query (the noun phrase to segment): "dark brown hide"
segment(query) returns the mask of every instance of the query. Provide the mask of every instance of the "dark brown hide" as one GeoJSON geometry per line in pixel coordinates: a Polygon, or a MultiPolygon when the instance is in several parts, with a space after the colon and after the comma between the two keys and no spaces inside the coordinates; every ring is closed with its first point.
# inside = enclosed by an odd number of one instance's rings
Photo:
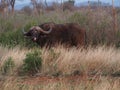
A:
{"type": "MultiPolygon", "coordinates": [[[[79,26],[79,24],[71,23],[62,24],[48,23],[44,23],[46,24],[39,25],[39,27],[46,31],[47,31],[51,28],[49,27],[52,27],[52,31],[48,34],[42,33],[43,32],[38,32],[39,36],[39,38],[38,36],[36,42],[42,47],[46,45],[49,46],[53,46],[57,44],[63,44],[69,46],[81,46],[85,45],[86,41],[85,43],[86,35],[86,31],[79,26]]],[[[28,34],[31,30],[27,32],[28,34]]],[[[34,29],[32,33],[35,31],[34,29]]]]}

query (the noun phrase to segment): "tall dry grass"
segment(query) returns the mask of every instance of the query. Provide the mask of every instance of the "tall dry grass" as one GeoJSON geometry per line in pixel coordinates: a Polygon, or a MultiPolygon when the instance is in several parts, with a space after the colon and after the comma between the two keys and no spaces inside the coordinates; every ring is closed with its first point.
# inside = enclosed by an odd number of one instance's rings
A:
{"type": "Polygon", "coordinates": [[[42,53],[43,61],[43,67],[42,72],[46,73],[48,72],[54,74],[55,70],[56,71],[64,75],[70,75],[75,73],[76,72],[80,74],[85,74],[83,73],[92,74],[97,74],[95,73],[104,74],[108,74],[108,75],[112,74],[119,73],[120,69],[120,51],[112,47],[99,46],[95,48],[89,47],[86,49],[81,48],[79,49],[76,48],[66,49],[62,47],[55,48],[51,50],[47,50],[47,53],[45,49],[44,48],[42,53]]]}
{"type": "MultiPolygon", "coordinates": [[[[120,50],[113,47],[99,46],[94,48],[89,46],[87,49],[82,48],[78,48],[80,49],[74,47],[72,48],[64,48],[63,46],[59,46],[50,49],[42,48],[37,50],[41,50],[42,64],[42,68],[40,73],[36,74],[37,75],[48,76],[50,77],[55,76],[59,76],[61,79],[58,81],[53,82],[52,80],[47,83],[39,82],[39,79],[33,79],[32,84],[29,83],[29,81],[31,78],[29,77],[28,83],[25,83],[24,84],[25,78],[25,76],[19,76],[18,72],[22,64],[23,64],[23,60],[26,56],[25,55],[29,52],[35,51],[33,49],[29,50],[25,49],[21,49],[17,47],[13,49],[9,49],[2,47],[0,47],[0,51],[1,55],[0,62],[0,68],[1,68],[3,63],[8,59],[6,58],[12,57],[15,63],[14,74],[6,76],[1,74],[0,75],[0,81],[1,89],[4,90],[49,90],[57,90],[55,89],[62,90],[72,90],[70,89],[79,90],[109,90],[118,90],[120,89],[119,84],[120,86],[119,77],[111,77],[111,75],[116,75],[116,76],[120,74],[120,50]],[[83,77],[73,80],[71,79],[67,81],[66,81],[65,77],[71,76],[75,76],[73,75],[78,75],[83,76],[83,77]]],[[[44,81],[47,82],[47,81],[48,80],[44,81]]]]}
{"type": "MultiPolygon", "coordinates": [[[[42,53],[40,57],[42,58],[42,68],[40,73],[44,75],[55,75],[57,74],[62,75],[66,75],[79,74],[83,74],[85,73],[89,75],[94,75],[98,73],[101,75],[115,75],[113,74],[119,75],[120,73],[120,50],[113,47],[99,46],[92,48],[94,47],[89,47],[86,49],[82,48],[78,48],[80,49],[74,47],[72,48],[66,48],[62,46],[58,46],[50,49],[43,48],[37,50],[41,50],[41,54],[42,53]]],[[[16,71],[18,67],[19,67],[23,64],[23,60],[26,56],[26,53],[31,52],[35,49],[28,50],[26,49],[21,49],[17,47],[13,49],[8,49],[1,47],[0,46],[0,51],[1,55],[0,62],[0,68],[5,61],[6,60],[10,57],[14,60],[16,67],[16,71]]]]}
{"type": "MultiPolygon", "coordinates": [[[[17,47],[13,49],[9,49],[4,47],[0,47],[0,68],[2,68],[7,60],[10,58],[12,58],[13,62],[14,60],[15,65],[14,72],[13,70],[12,74],[16,74],[18,72],[15,70],[19,70],[18,69],[23,63],[23,59],[25,58],[27,51],[25,50],[19,50],[21,49],[17,47]]],[[[2,71],[0,71],[0,74],[2,74],[2,71]]]]}

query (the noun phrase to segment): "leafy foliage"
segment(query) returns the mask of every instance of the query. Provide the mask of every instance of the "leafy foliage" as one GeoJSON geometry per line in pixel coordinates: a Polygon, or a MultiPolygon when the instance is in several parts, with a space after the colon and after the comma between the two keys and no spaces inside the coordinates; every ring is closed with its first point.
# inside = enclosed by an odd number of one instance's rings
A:
{"type": "Polygon", "coordinates": [[[19,29],[15,31],[11,31],[5,32],[1,34],[0,35],[0,43],[2,46],[13,47],[17,46],[18,45],[22,47],[24,47],[22,46],[30,48],[31,47],[32,49],[33,46],[37,46],[35,47],[39,46],[35,43],[31,43],[32,41],[28,39],[26,39],[23,35],[22,31],[19,29]]]}
{"type": "Polygon", "coordinates": [[[39,56],[41,55],[40,51],[35,50],[35,51],[27,54],[26,57],[23,62],[24,62],[23,67],[23,71],[27,72],[28,73],[35,73],[40,71],[42,64],[42,58],[39,56]]]}

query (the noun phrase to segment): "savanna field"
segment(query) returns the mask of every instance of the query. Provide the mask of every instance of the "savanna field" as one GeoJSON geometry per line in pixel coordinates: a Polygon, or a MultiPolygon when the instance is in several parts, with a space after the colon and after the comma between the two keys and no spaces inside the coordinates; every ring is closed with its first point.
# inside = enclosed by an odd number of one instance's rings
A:
{"type": "Polygon", "coordinates": [[[40,14],[31,14],[31,12],[23,10],[21,11],[15,11],[14,15],[4,16],[0,15],[0,90],[120,90],[120,24],[120,9],[116,7],[115,19],[111,7],[104,7],[94,8],[84,7],[71,11],[67,10],[63,11],[59,9],[52,11],[46,11],[40,14]],[[39,45],[24,37],[22,31],[23,27],[27,32],[31,26],[41,24],[46,22],[53,22],[59,24],[73,22],[78,23],[82,28],[86,29],[87,35],[87,44],[85,48],[83,47],[78,48],[74,47],[65,47],[61,45],[49,48],[43,47],[42,49],[39,45]],[[117,25],[115,26],[115,22],[117,25]]]}

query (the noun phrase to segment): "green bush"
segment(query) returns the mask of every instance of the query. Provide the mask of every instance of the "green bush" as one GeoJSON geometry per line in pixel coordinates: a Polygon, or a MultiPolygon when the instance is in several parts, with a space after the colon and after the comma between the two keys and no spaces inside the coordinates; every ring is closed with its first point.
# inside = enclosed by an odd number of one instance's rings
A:
{"type": "Polygon", "coordinates": [[[33,43],[31,43],[32,41],[30,39],[26,39],[23,35],[22,31],[19,29],[15,31],[11,31],[5,32],[1,34],[0,35],[0,44],[1,46],[14,47],[18,45],[22,47],[25,46],[23,47],[28,47],[28,48],[36,46],[34,47],[38,47],[38,45],[37,44],[33,42],[33,43]]]}
{"type": "Polygon", "coordinates": [[[3,74],[12,74],[13,70],[15,66],[15,64],[12,58],[10,57],[9,56],[8,60],[6,60],[1,68],[3,74]]]}
{"type": "Polygon", "coordinates": [[[19,44],[23,44],[24,40],[24,39],[21,32],[18,30],[16,31],[9,31],[1,34],[0,37],[0,44],[4,46],[14,47],[15,46],[19,44]]]}
{"type": "Polygon", "coordinates": [[[25,59],[22,61],[24,62],[23,65],[23,70],[24,72],[33,74],[34,73],[40,72],[40,70],[42,66],[42,58],[40,57],[41,53],[42,52],[36,50],[33,52],[31,52],[27,54],[25,59]]]}
{"type": "Polygon", "coordinates": [[[31,43],[31,40],[27,39],[24,38],[22,31],[22,30],[24,27],[26,31],[28,31],[30,27],[37,24],[38,23],[36,19],[32,17],[28,16],[22,16],[22,15],[18,17],[18,15],[15,15],[14,18],[12,17],[6,19],[1,17],[0,18],[0,44],[1,46],[14,47],[18,45],[22,47],[24,46],[27,47],[31,48],[32,47],[37,46],[37,44],[35,43],[31,43]]]}

